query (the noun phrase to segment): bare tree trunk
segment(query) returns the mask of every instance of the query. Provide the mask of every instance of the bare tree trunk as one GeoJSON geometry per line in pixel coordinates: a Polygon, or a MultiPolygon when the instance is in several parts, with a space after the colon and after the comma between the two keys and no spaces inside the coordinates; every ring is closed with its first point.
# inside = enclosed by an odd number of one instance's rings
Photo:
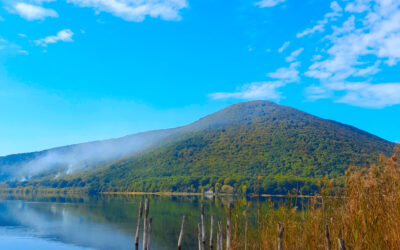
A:
{"type": "Polygon", "coordinates": [[[183,238],[184,230],[185,219],[185,215],[183,215],[182,220],[181,228],[180,233],[178,240],[178,244],[177,249],[180,250],[181,250],[182,238],[183,238]]]}
{"type": "Polygon", "coordinates": [[[338,238],[338,249],[341,250],[346,250],[345,243],[343,239],[338,238]]]}
{"type": "Polygon", "coordinates": [[[147,238],[147,225],[148,221],[149,207],[149,201],[147,197],[145,200],[145,209],[144,216],[143,231],[142,250],[146,250],[147,238]]]}
{"type": "Polygon", "coordinates": [[[141,200],[139,206],[139,211],[137,223],[135,238],[135,250],[138,250],[139,242],[139,238],[140,224],[142,216],[143,210],[143,203],[141,200]]]}
{"type": "Polygon", "coordinates": [[[206,245],[205,232],[205,223],[204,219],[205,221],[204,210],[204,205],[202,202],[201,207],[201,237],[202,245],[202,249],[205,250],[206,245]]]}
{"type": "Polygon", "coordinates": [[[247,215],[246,213],[245,220],[245,233],[244,246],[244,250],[247,250],[247,238],[248,224],[248,220],[247,215]]]}
{"type": "Polygon", "coordinates": [[[226,238],[226,250],[231,250],[231,208],[229,203],[228,207],[227,216],[227,227],[226,231],[227,229],[226,235],[227,233],[226,238]]]}
{"type": "Polygon", "coordinates": [[[219,250],[223,250],[223,237],[222,226],[222,222],[220,221],[218,221],[218,230],[219,228],[217,239],[218,243],[217,247],[219,250]]]}
{"type": "Polygon", "coordinates": [[[202,250],[201,234],[201,225],[202,224],[198,223],[198,244],[199,250],[202,250]]]}
{"type": "Polygon", "coordinates": [[[150,250],[151,242],[152,226],[152,218],[150,218],[148,224],[148,230],[146,242],[146,249],[149,250],[150,250]]]}
{"type": "Polygon", "coordinates": [[[282,240],[284,229],[280,223],[278,223],[278,243],[277,248],[278,250],[282,250],[282,240]]]}
{"type": "Polygon", "coordinates": [[[209,242],[210,246],[210,250],[214,249],[213,248],[213,234],[214,220],[214,216],[211,216],[210,231],[210,240],[209,242]]]}
{"type": "Polygon", "coordinates": [[[325,236],[326,246],[326,250],[331,250],[331,243],[329,233],[328,226],[329,225],[325,224],[324,229],[325,236]]]}

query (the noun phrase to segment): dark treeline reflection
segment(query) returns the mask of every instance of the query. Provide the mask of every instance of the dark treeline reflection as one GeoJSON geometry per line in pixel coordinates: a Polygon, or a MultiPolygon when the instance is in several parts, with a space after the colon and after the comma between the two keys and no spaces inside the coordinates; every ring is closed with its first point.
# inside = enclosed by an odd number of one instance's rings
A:
{"type": "MultiPolygon", "coordinates": [[[[19,237],[29,237],[59,242],[65,244],[96,249],[133,249],[133,238],[136,227],[139,202],[145,198],[144,196],[108,196],[84,197],[43,197],[39,196],[17,197],[3,197],[0,202],[0,225],[2,229],[7,228],[7,234],[19,237]]],[[[197,245],[197,223],[199,222],[201,197],[171,197],[149,196],[150,202],[150,211],[149,216],[153,218],[152,241],[152,249],[175,249],[179,233],[182,215],[187,215],[183,245],[187,249],[194,249],[197,245]]],[[[210,215],[214,215],[217,220],[222,219],[227,203],[231,201],[227,198],[208,199],[204,198],[204,205],[208,225],[210,215]]]]}

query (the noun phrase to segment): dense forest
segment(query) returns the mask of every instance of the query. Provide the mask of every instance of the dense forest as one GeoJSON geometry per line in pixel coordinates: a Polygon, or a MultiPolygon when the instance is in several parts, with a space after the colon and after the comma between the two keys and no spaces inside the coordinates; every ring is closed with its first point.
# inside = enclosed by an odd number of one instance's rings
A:
{"type": "Polygon", "coordinates": [[[130,154],[93,170],[55,177],[55,172],[50,172],[24,182],[7,182],[10,187],[77,188],[92,192],[142,191],[153,192],[167,191],[172,192],[197,192],[210,189],[215,192],[247,194],[257,192],[275,194],[282,194],[295,189],[308,194],[318,190],[318,182],[325,176],[335,179],[339,185],[346,169],[351,165],[362,167],[376,162],[381,152],[389,156],[393,151],[394,144],[350,126],[319,118],[292,108],[265,101],[256,101],[236,104],[184,127],[178,128],[179,132],[169,137],[157,146],[130,154]]]}

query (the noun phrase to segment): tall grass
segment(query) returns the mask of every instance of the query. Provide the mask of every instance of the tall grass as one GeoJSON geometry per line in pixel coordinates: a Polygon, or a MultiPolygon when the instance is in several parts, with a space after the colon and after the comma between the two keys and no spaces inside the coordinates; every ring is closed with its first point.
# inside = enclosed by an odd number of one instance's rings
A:
{"type": "Polygon", "coordinates": [[[232,244],[234,249],[277,249],[278,222],[284,227],[283,240],[283,249],[327,249],[327,243],[324,229],[327,224],[331,249],[338,249],[338,238],[343,239],[347,249],[400,249],[400,152],[397,148],[395,155],[388,158],[382,155],[378,164],[359,170],[351,168],[346,172],[345,185],[341,194],[331,195],[332,184],[327,178],[321,189],[321,196],[315,196],[304,203],[294,202],[280,206],[277,210],[272,202],[259,206],[256,218],[248,218],[247,212],[249,205],[246,201],[238,202],[233,211],[232,221],[232,244]]]}

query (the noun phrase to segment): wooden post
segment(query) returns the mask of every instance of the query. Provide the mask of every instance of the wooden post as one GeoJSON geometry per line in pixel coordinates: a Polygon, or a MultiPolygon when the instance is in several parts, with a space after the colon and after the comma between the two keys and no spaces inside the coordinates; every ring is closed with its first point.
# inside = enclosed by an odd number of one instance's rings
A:
{"type": "Polygon", "coordinates": [[[346,250],[345,244],[343,239],[338,238],[338,249],[341,250],[346,250]]]}
{"type": "Polygon", "coordinates": [[[280,223],[278,223],[278,243],[277,248],[278,250],[282,250],[282,240],[284,229],[280,223]]]}
{"type": "Polygon", "coordinates": [[[205,223],[204,219],[205,221],[204,210],[204,205],[202,202],[201,207],[201,235],[202,245],[202,249],[205,250],[206,245],[206,241],[205,236],[206,238],[205,231],[205,223]]]}
{"type": "Polygon", "coordinates": [[[140,224],[143,211],[143,203],[144,202],[140,201],[139,208],[137,224],[135,238],[135,250],[138,250],[139,242],[139,238],[140,224]]]}
{"type": "Polygon", "coordinates": [[[151,242],[152,225],[152,218],[150,218],[148,224],[148,229],[146,243],[146,249],[149,250],[150,250],[151,242]]]}
{"type": "Polygon", "coordinates": [[[142,250],[147,250],[146,246],[147,244],[147,226],[148,220],[149,206],[149,201],[147,197],[145,200],[145,209],[144,216],[143,231],[143,235],[142,250]]]}
{"type": "Polygon", "coordinates": [[[326,250],[331,250],[331,243],[329,235],[328,225],[326,224],[325,223],[324,230],[325,236],[326,246],[326,250]]]}
{"type": "Polygon", "coordinates": [[[213,232],[214,222],[214,218],[215,217],[211,216],[210,231],[210,239],[209,243],[210,245],[210,250],[214,249],[213,248],[213,232]]]}
{"type": "Polygon", "coordinates": [[[201,234],[201,225],[202,224],[198,223],[198,244],[199,250],[202,250],[201,234]]]}
{"type": "Polygon", "coordinates": [[[247,237],[248,225],[247,214],[246,212],[245,221],[245,233],[244,246],[244,250],[247,250],[247,237]]]}
{"type": "Polygon", "coordinates": [[[226,250],[231,250],[231,208],[229,203],[227,213],[227,230],[226,235],[227,233],[226,238],[226,250]]]}
{"type": "Polygon", "coordinates": [[[218,221],[218,230],[219,228],[217,239],[217,247],[219,250],[223,250],[223,239],[222,226],[222,222],[220,221],[218,221]]]}
{"type": "Polygon", "coordinates": [[[184,229],[185,219],[185,215],[183,215],[182,220],[181,228],[178,240],[178,244],[177,249],[180,250],[181,250],[182,239],[183,237],[184,229]]]}

